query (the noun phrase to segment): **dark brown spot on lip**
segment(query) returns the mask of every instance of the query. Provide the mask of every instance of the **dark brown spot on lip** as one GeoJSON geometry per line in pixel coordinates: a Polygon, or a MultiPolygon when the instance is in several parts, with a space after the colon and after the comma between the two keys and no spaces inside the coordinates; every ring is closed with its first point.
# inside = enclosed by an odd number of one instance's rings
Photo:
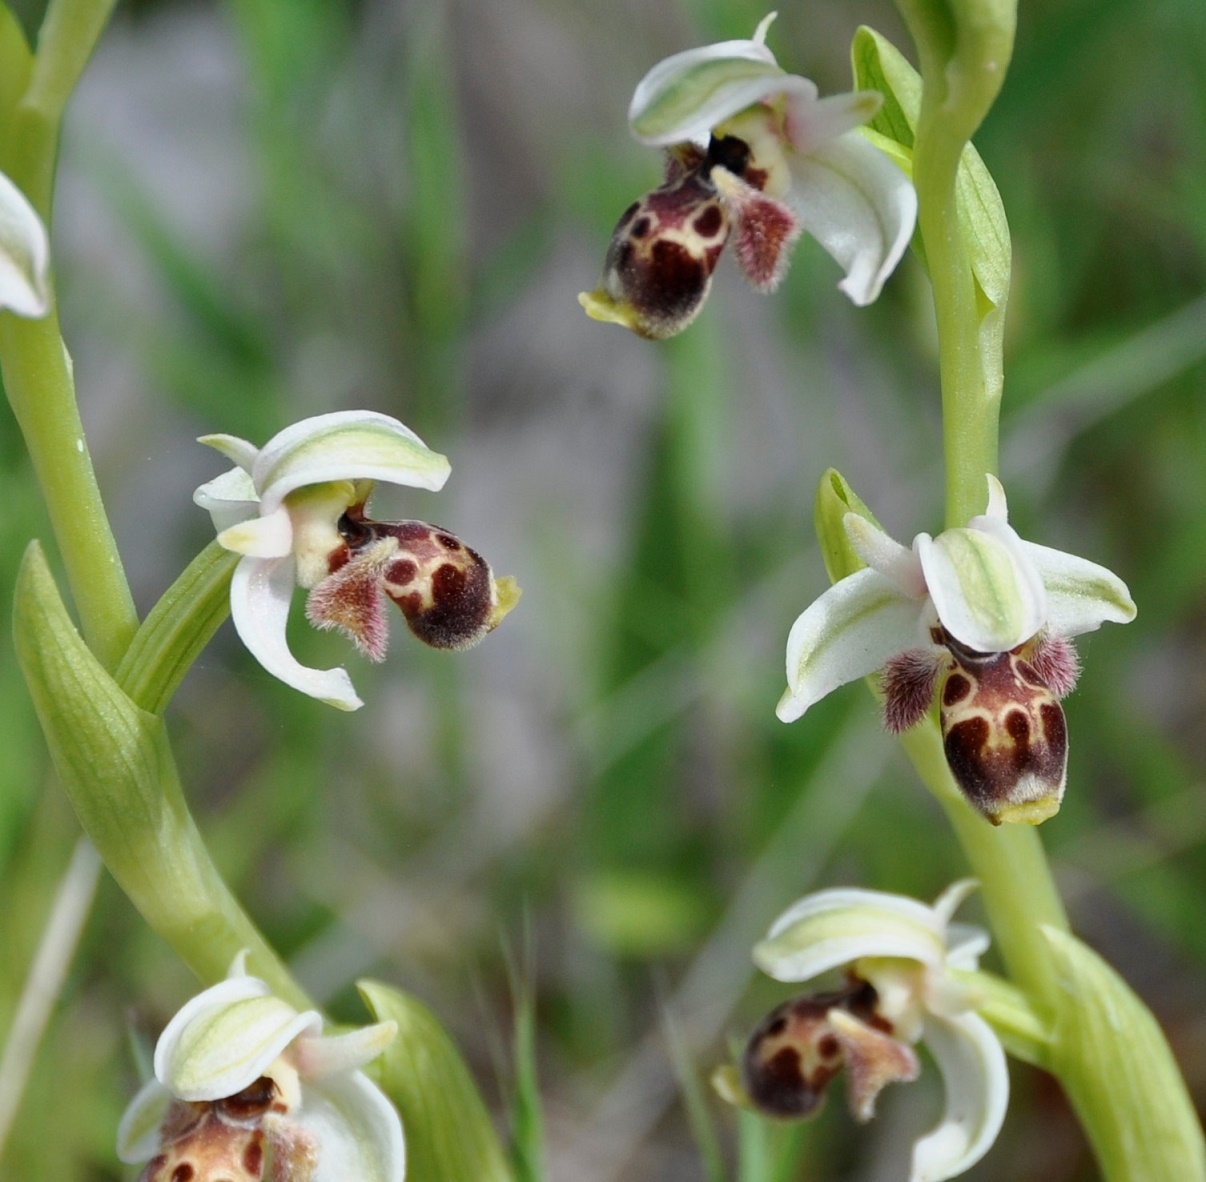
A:
{"type": "Polygon", "coordinates": [[[1028,747],[1030,739],[1030,722],[1025,712],[1019,708],[1008,712],[1005,718],[1005,728],[1007,732],[1019,748],[1028,747]]]}
{"type": "Polygon", "coordinates": [[[192,1164],[185,1162],[176,1166],[172,1172],[170,1182],[192,1182],[196,1175],[196,1172],[192,1164]]]}
{"type": "Polygon", "coordinates": [[[943,706],[952,707],[973,692],[973,685],[970,679],[960,672],[953,672],[947,679],[943,692],[943,706]]]}
{"type": "Polygon", "coordinates": [[[711,238],[721,230],[723,223],[723,215],[718,205],[712,204],[697,215],[692,224],[695,231],[704,238],[711,238]]]}
{"type": "Polygon", "coordinates": [[[944,746],[948,764],[953,775],[965,794],[977,805],[992,803],[993,797],[992,785],[986,775],[982,753],[989,736],[990,729],[987,720],[981,717],[972,717],[956,724],[950,728],[944,738],[944,746]]]}
{"type": "Polygon", "coordinates": [[[629,230],[630,237],[637,239],[644,238],[650,231],[652,224],[651,219],[647,216],[643,216],[635,221],[629,230]]]}
{"type": "Polygon", "coordinates": [[[462,547],[460,540],[455,536],[445,532],[436,533],[436,541],[445,549],[452,552],[458,552],[462,547]]]}
{"type": "Polygon", "coordinates": [[[244,1149],[242,1157],[242,1163],[247,1173],[252,1177],[259,1178],[262,1172],[264,1161],[263,1133],[257,1130],[253,1138],[244,1149]]]}
{"type": "Polygon", "coordinates": [[[390,563],[384,574],[389,583],[400,588],[409,585],[415,578],[418,572],[417,564],[411,559],[403,558],[390,563]]]}

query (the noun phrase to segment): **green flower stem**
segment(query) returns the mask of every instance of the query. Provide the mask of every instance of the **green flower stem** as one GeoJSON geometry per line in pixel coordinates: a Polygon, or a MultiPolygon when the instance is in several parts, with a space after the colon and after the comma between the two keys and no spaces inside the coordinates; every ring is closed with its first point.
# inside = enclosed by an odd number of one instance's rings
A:
{"type": "MultiPolygon", "coordinates": [[[[1014,1051],[1045,1065],[1060,1078],[1091,1142],[1105,1178],[1113,1182],[1204,1178],[1206,1163],[1201,1131],[1175,1062],[1152,1015],[1105,963],[1072,936],[1036,831],[1012,824],[993,831],[959,797],[944,760],[940,735],[932,721],[904,735],[904,745],[927,786],[941,802],[978,878],[999,949],[1019,994],[992,989],[985,1011],[1014,1051]]],[[[1011,54],[1017,0],[897,0],[921,56],[922,97],[914,144],[913,177],[919,200],[919,224],[932,284],[938,334],[946,469],[946,519],[948,527],[962,526],[986,504],[985,474],[997,471],[1001,369],[999,312],[979,289],[956,210],[956,171],[964,149],[998,92],[1011,54]]]]}
{"type": "MultiPolygon", "coordinates": [[[[913,175],[919,203],[919,223],[931,279],[938,334],[946,469],[946,526],[963,526],[986,506],[986,476],[997,471],[1000,380],[983,354],[982,322],[985,315],[956,208],[956,176],[963,150],[999,91],[1012,48],[1014,14],[1009,3],[978,3],[974,0],[939,5],[932,0],[898,0],[919,52],[922,78],[921,108],[914,142],[913,175]]],[[[1037,998],[1054,1003],[1056,981],[1041,924],[1065,931],[1069,925],[1036,830],[1015,824],[993,829],[964,802],[951,779],[936,726],[927,723],[906,735],[904,744],[921,777],[942,804],[978,878],[1001,954],[1013,979],[1037,998]]]]}
{"type": "MultiPolygon", "coordinates": [[[[61,334],[56,310],[41,320],[25,320],[8,313],[0,314],[0,361],[5,389],[29,451],[60,550],[85,637],[105,667],[113,670],[137,628],[137,615],[93,469],[77,407],[71,364],[61,334]]],[[[24,191],[45,221],[49,224],[61,121],[65,108],[116,0],[52,0],[43,20],[29,85],[14,113],[7,141],[1,146],[0,166],[24,191]]]]}
{"type": "Polygon", "coordinates": [[[137,614],[94,473],[76,403],[71,368],[55,314],[40,320],[22,320],[8,313],[0,314],[0,362],[5,388],[33,462],[86,641],[106,668],[114,670],[138,627],[137,614]]]}
{"type": "Polygon", "coordinates": [[[1001,88],[1012,49],[1017,0],[954,0],[945,4],[929,0],[897,0],[919,51],[922,80],[921,108],[914,139],[913,178],[919,201],[919,224],[929,269],[938,329],[946,469],[946,526],[963,526],[986,504],[985,474],[997,472],[1000,378],[983,356],[981,330],[984,313],[956,209],[956,175],[962,152],[1001,88]]]}
{"type": "Polygon", "coordinates": [[[994,931],[999,952],[1014,981],[1039,1001],[1053,999],[1057,985],[1042,925],[1065,931],[1069,924],[1036,829],[1016,824],[995,828],[967,804],[951,776],[936,723],[928,721],[901,735],[902,744],[922,780],[942,805],[981,886],[981,894],[994,931]]]}

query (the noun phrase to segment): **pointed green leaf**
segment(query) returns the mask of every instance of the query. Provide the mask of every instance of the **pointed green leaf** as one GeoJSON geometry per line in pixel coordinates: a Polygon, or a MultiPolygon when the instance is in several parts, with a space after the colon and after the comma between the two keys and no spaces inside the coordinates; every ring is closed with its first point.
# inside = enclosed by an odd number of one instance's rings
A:
{"type": "Polygon", "coordinates": [[[1091,1140],[1106,1182],[1178,1182],[1206,1178],[1206,1147],[1193,1105],[1167,1042],[1153,1015],[1116,972],[1088,947],[1069,934],[1049,927],[1043,929],[1064,995],[1055,1019],[1049,1067],[1059,1078],[1091,1140]]]}
{"type": "MultiPolygon", "coordinates": [[[[991,176],[975,148],[969,143],[962,154],[957,180],[956,198],[959,221],[966,237],[972,269],[985,300],[993,308],[1002,308],[1008,295],[1011,259],[1011,248],[1008,226],[1000,196],[991,176]]],[[[904,57],[890,42],[865,25],[856,32],[851,51],[856,88],[879,90],[884,96],[884,104],[868,126],[911,151],[921,104],[922,79],[904,57]]]]}
{"type": "Polygon", "coordinates": [[[819,483],[814,508],[814,523],[824,562],[831,582],[835,583],[862,568],[866,565],[854,549],[844,524],[846,514],[853,513],[882,529],[870,510],[838,471],[831,468],[824,473],[819,483]]]}
{"type": "Polygon", "coordinates": [[[376,1021],[394,1020],[398,1026],[398,1036],[382,1056],[365,1068],[395,1105],[401,1117],[406,1138],[408,1177],[425,1182],[512,1182],[504,1154],[483,1101],[461,1055],[433,1013],[414,998],[380,982],[361,981],[356,984],[376,1021]]]}

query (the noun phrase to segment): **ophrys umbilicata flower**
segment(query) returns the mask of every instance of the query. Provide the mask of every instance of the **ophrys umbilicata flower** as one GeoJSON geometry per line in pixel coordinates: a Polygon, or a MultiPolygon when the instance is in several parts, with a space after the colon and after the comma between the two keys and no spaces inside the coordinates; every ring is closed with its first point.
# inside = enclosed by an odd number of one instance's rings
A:
{"type": "Polygon", "coordinates": [[[988,1024],[974,1012],[979,1000],[975,987],[959,974],[975,971],[989,938],[980,928],[950,922],[954,912],[976,883],[965,879],[948,888],[931,907],[900,895],[854,888],[829,889],[804,897],[780,916],[754,951],[754,960],[763,971],[780,982],[808,982],[840,968],[845,974],[835,989],[786,1001],[769,1014],[750,1038],[735,1081],[725,1076],[728,1097],[780,1118],[803,1117],[818,1111],[827,1082],[844,1069],[851,1109],[860,1121],[872,1118],[877,1095],[889,1082],[913,1080],[921,1069],[913,1045],[924,1040],[943,1076],[947,1106],[940,1124],[914,1144],[909,1182],[940,1182],[964,1172],[985,1154],[997,1136],[1008,1104],[1009,1081],[1003,1048],[988,1024]]]}
{"type": "Polygon", "coordinates": [[[847,273],[839,287],[858,305],[871,303],[909,245],[916,217],[916,195],[906,174],[856,129],[874,116],[883,99],[876,91],[866,91],[820,98],[813,82],[782,70],[764,41],[773,13],[759,24],[753,39],[723,42],[673,55],[655,66],[638,85],[629,112],[630,129],[641,143],[667,149],[667,180],[625,212],[612,235],[600,287],[579,297],[589,316],[622,324],[644,337],[667,338],[687,327],[703,306],[717,261],[729,239],[741,270],[758,290],[773,291],[785,272],[789,250],[802,231],[810,233],[847,273]]]}
{"type": "Polygon", "coordinates": [[[227,455],[238,467],[198,488],[193,499],[212,514],[221,546],[244,556],[236,568],[231,585],[231,614],[242,641],[269,672],[300,691],[346,710],[362,705],[344,669],[316,670],[301,665],[290,653],[286,638],[287,617],[295,586],[308,590],[307,616],[316,627],[342,630],[370,660],[383,659],[389,634],[382,598],[393,599],[418,637],[436,648],[463,649],[476,643],[501,620],[519,596],[511,579],[495,581],[486,561],[446,529],[419,521],[376,522],[365,514],[375,480],[438,491],[450,473],[449,462],[396,419],[375,412],[347,410],[306,419],[276,434],[262,449],[230,435],[207,435],[200,440],[227,455]]]}
{"type": "Polygon", "coordinates": [[[235,961],[226,980],[194,997],[175,1015],[158,1040],[154,1057],[155,1076],[129,1104],[118,1131],[118,1154],[125,1163],[147,1162],[139,1182],[178,1182],[182,1179],[257,1182],[271,1162],[271,1178],[301,1182],[402,1182],[406,1172],[402,1124],[391,1102],[358,1068],[380,1055],[396,1036],[396,1023],[384,1022],[335,1036],[322,1036],[323,1018],[315,1011],[300,1012],[274,995],[263,981],[245,974],[242,954],[235,961]]]}
{"type": "Polygon", "coordinates": [[[1067,744],[1066,727],[1059,701],[1075,684],[1079,666],[1068,638],[1097,629],[1104,621],[1129,622],[1136,612],[1125,584],[1109,570],[1076,556],[1023,541],[1008,523],[1005,493],[998,479],[988,475],[989,502],[985,514],[935,537],[921,533],[907,549],[857,513],[843,519],[851,543],[867,567],[839,580],[803,612],[792,627],[787,644],[787,690],[777,707],[780,719],[792,722],[835,687],[882,670],[885,723],[899,732],[921,721],[937,693],[948,764],[965,795],[989,820],[1038,823],[1057,811],[1064,791],[1067,744]]]}

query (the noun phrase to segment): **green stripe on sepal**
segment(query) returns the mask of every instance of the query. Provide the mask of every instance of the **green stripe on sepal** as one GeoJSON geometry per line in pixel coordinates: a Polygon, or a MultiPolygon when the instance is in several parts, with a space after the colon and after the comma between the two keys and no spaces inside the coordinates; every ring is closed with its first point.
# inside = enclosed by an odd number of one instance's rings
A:
{"type": "Polygon", "coordinates": [[[383,1055],[364,1068],[395,1105],[402,1119],[407,1149],[407,1177],[424,1182],[513,1182],[506,1160],[488,1112],[461,1055],[433,1013],[416,999],[380,982],[362,980],[356,985],[376,1021],[394,1020],[399,1034],[383,1055]]]}
{"type": "Polygon", "coordinates": [[[819,483],[814,506],[814,524],[826,569],[831,582],[835,583],[866,566],[852,545],[844,521],[846,514],[853,513],[865,519],[878,529],[882,528],[866,504],[859,498],[845,478],[835,469],[831,468],[824,473],[819,483]]]}
{"type": "Polygon", "coordinates": [[[1152,1014],[1119,975],[1092,950],[1069,934],[1046,926],[1043,931],[1054,962],[1063,997],[1055,1018],[1048,1068],[1059,1077],[1091,1141],[1104,1179],[1110,1182],[1181,1182],[1206,1178],[1206,1147],[1190,1096],[1163,1033],[1152,1014]]]}

